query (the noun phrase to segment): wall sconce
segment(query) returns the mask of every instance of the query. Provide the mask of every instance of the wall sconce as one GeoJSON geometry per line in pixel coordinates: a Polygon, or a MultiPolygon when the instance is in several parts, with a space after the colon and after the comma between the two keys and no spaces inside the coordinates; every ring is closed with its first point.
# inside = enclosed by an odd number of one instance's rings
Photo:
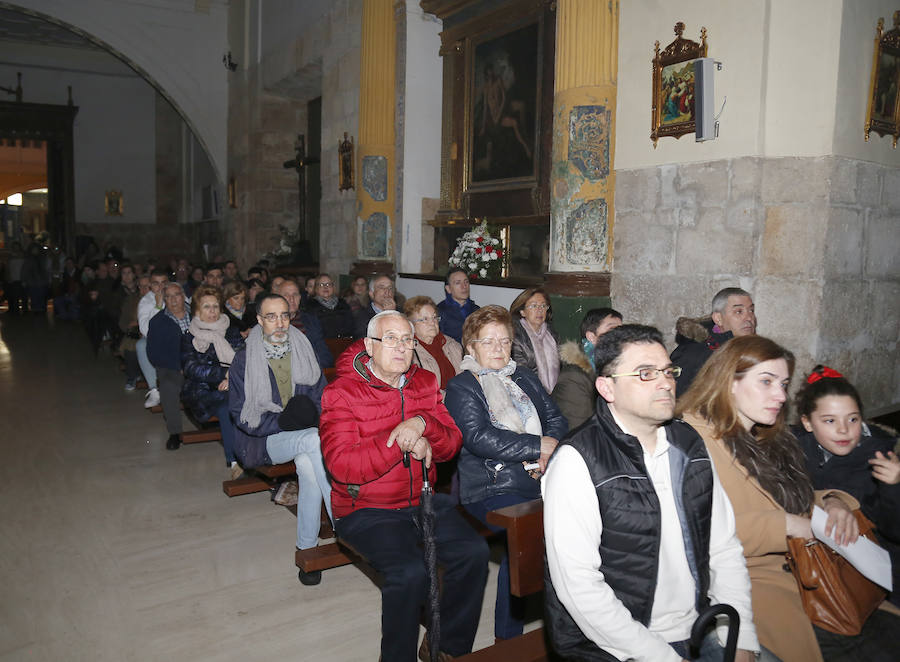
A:
{"type": "Polygon", "coordinates": [[[223,55],[222,62],[226,69],[233,72],[238,68],[238,64],[232,60],[232,54],[229,50],[226,55],[223,55]]]}

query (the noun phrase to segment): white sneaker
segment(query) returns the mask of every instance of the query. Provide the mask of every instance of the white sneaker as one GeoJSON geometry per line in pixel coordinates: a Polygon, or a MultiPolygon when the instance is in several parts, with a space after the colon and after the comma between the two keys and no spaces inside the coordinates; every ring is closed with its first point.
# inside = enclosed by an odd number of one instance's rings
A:
{"type": "Polygon", "coordinates": [[[158,389],[154,388],[155,389],[150,389],[145,397],[144,407],[149,409],[159,404],[160,402],[160,395],[158,389]]]}

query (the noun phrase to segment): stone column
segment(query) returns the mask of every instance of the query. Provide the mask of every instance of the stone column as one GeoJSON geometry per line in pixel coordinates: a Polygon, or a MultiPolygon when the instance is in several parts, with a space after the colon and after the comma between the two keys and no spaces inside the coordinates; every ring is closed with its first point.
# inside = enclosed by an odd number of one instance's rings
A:
{"type": "MultiPolygon", "coordinates": [[[[614,213],[614,163],[618,26],[618,0],[603,2],[576,0],[558,0],[555,76],[552,167],[551,172],[551,272],[588,272],[609,274],[612,263],[612,233],[614,213]]],[[[600,279],[606,284],[606,291],[596,295],[608,294],[608,277],[600,279]]]]}
{"type": "MultiPolygon", "coordinates": [[[[390,263],[394,260],[395,137],[395,20],[392,0],[363,0],[361,44],[359,133],[358,147],[357,224],[357,256],[360,261],[390,263]]],[[[356,265],[354,272],[366,271],[366,265],[356,265]]]]}

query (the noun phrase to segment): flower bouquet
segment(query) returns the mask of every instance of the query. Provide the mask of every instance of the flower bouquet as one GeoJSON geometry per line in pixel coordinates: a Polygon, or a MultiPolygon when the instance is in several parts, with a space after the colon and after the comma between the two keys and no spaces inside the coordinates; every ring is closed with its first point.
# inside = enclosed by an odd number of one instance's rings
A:
{"type": "Polygon", "coordinates": [[[501,277],[504,253],[500,239],[492,235],[485,217],[479,225],[464,234],[457,242],[457,246],[448,260],[450,268],[459,268],[465,270],[470,280],[485,279],[497,279],[501,277]]]}

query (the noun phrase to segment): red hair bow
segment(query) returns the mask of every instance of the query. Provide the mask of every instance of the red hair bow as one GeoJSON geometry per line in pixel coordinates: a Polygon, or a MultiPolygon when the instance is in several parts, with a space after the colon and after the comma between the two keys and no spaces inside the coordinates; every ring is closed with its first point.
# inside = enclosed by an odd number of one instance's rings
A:
{"type": "Polygon", "coordinates": [[[836,370],[826,366],[819,372],[812,372],[807,379],[807,383],[811,384],[824,378],[843,378],[844,376],[836,370]]]}

